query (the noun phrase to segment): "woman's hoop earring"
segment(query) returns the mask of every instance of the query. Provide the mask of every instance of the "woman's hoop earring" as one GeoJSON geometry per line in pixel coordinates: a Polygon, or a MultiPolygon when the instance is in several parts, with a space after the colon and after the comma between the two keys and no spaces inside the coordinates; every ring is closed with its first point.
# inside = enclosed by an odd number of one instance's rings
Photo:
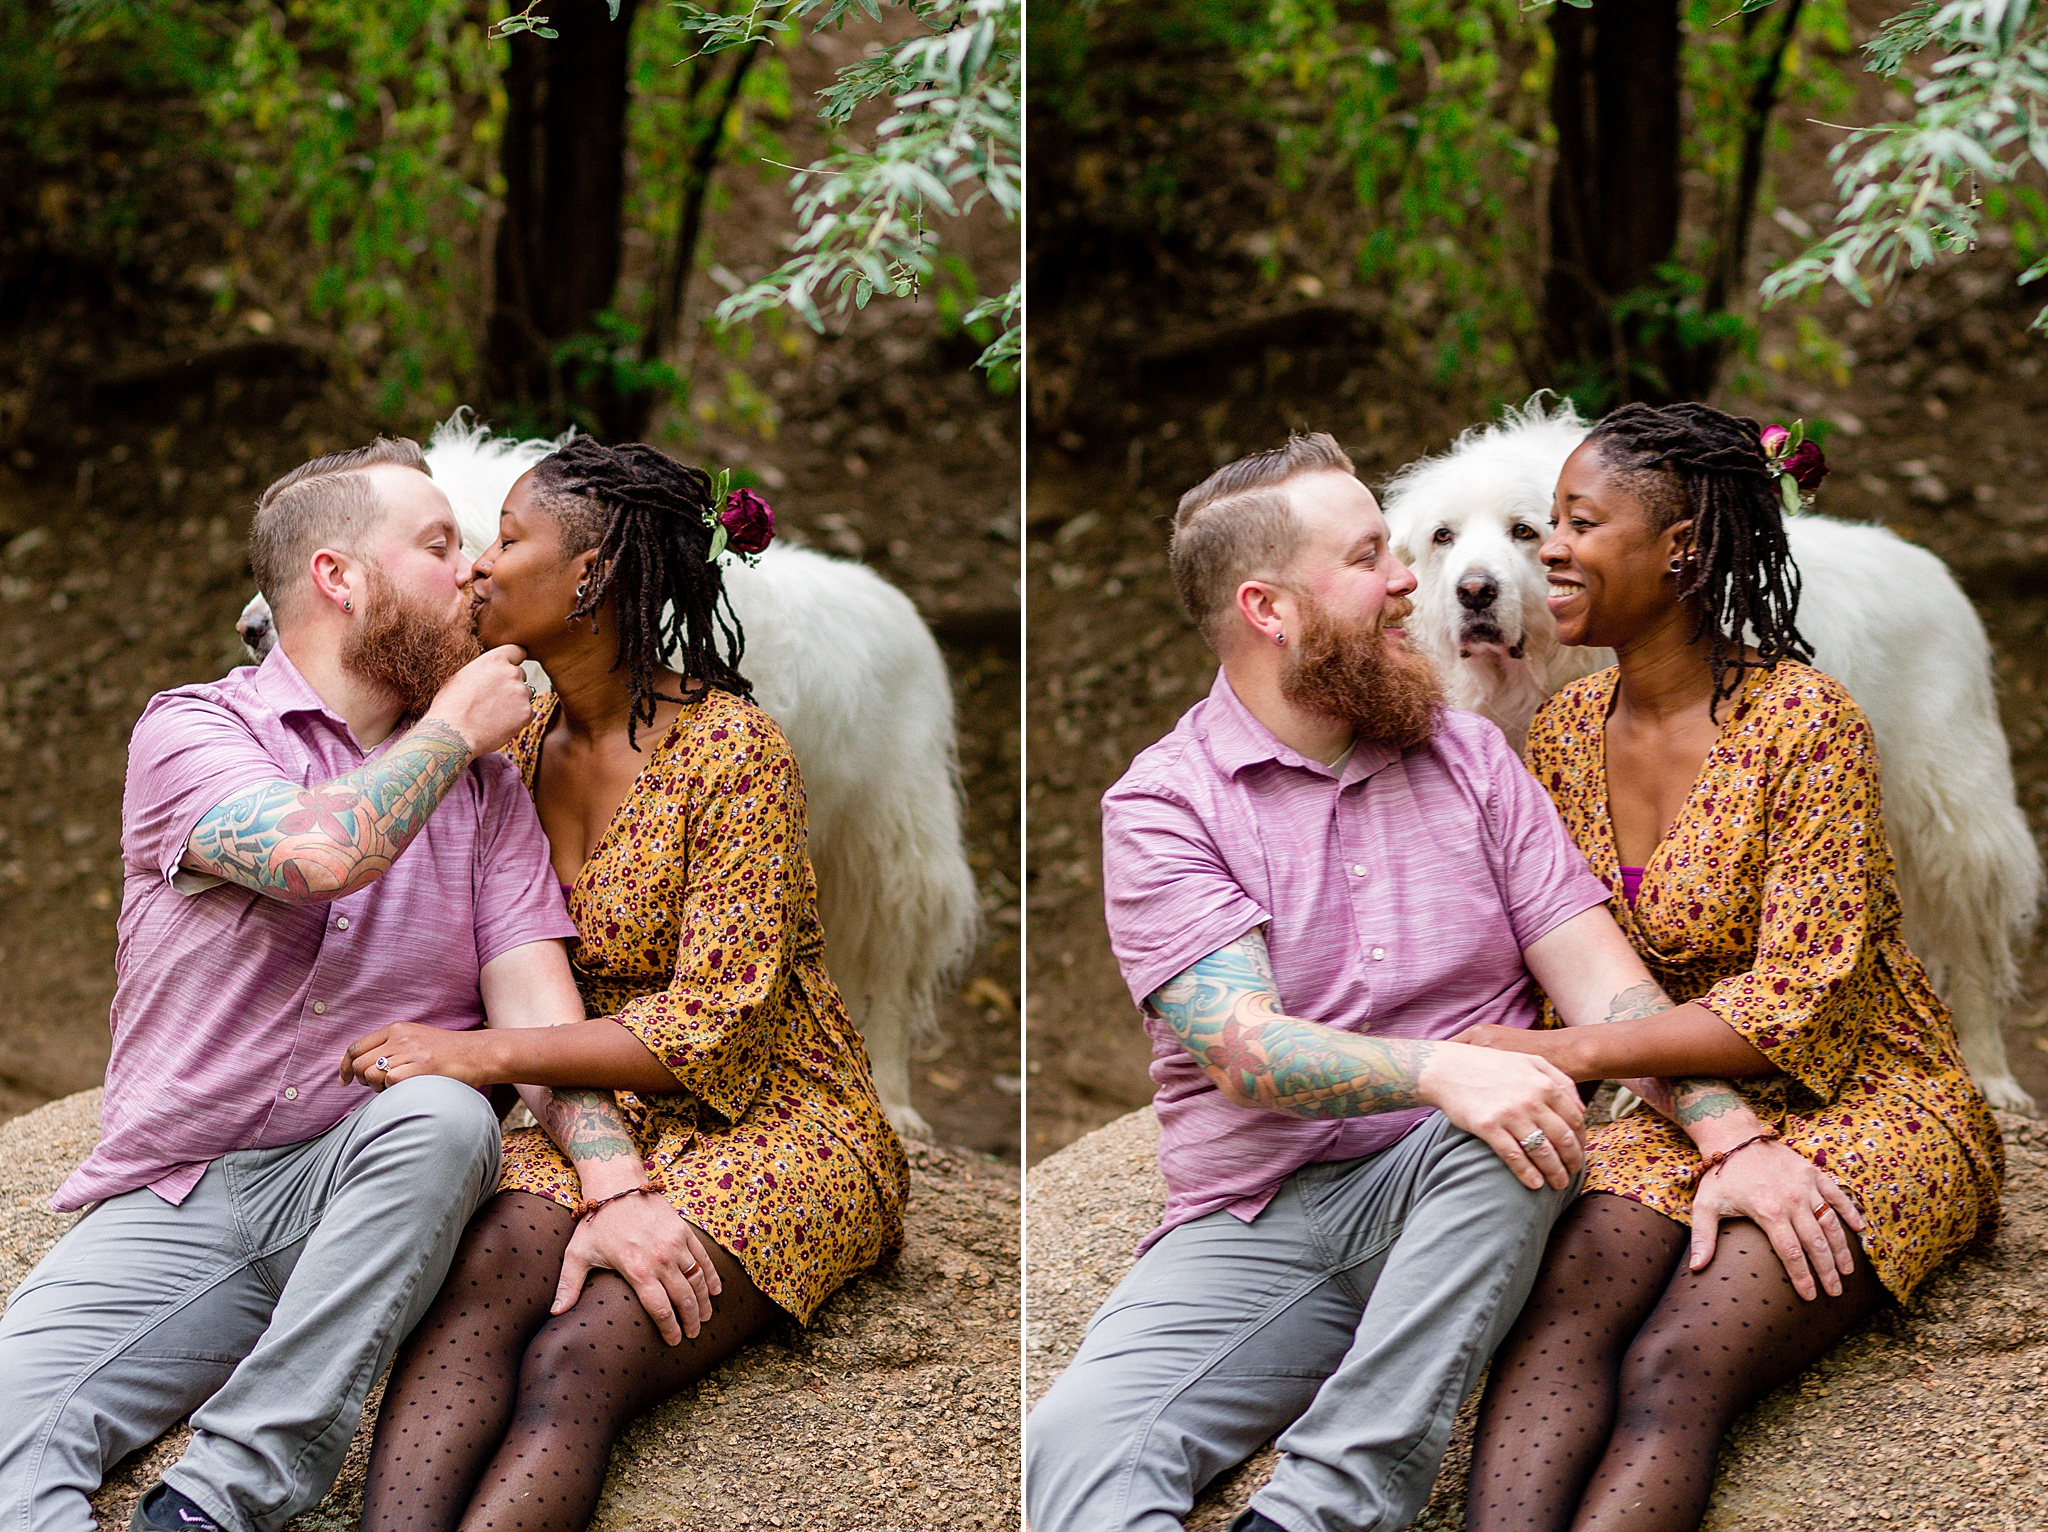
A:
{"type": "Polygon", "coordinates": [[[1675,575],[1681,573],[1683,569],[1685,561],[1679,557],[1674,556],[1670,561],[1669,566],[1669,571],[1675,575]]]}

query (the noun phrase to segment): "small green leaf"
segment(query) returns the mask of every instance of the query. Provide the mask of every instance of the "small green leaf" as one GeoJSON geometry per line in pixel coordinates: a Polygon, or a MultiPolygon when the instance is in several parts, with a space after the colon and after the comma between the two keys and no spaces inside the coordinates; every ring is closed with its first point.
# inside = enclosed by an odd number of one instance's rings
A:
{"type": "Polygon", "coordinates": [[[713,533],[707,558],[708,562],[715,562],[725,550],[729,540],[729,530],[721,523],[713,533]]]}
{"type": "Polygon", "coordinates": [[[1798,514],[1801,508],[1800,492],[1796,481],[1790,473],[1784,473],[1779,476],[1778,483],[1782,500],[1787,514],[1798,514]]]}
{"type": "Polygon", "coordinates": [[[537,37],[553,41],[559,37],[558,31],[548,27],[537,27],[531,29],[537,37]]]}

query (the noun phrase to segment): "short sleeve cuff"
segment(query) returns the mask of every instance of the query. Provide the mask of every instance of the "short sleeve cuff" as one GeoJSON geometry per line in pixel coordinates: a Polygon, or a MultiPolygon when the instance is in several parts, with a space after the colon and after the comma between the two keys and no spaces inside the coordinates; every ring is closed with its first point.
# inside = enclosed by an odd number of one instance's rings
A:
{"type": "Polygon", "coordinates": [[[1248,896],[1238,895],[1180,932],[1173,941],[1139,954],[1119,954],[1120,967],[1134,1004],[1142,1011],[1151,994],[1196,963],[1271,921],[1271,915],[1248,896]]]}
{"type": "Polygon", "coordinates": [[[518,947],[549,940],[573,941],[579,935],[564,909],[557,915],[537,915],[518,926],[493,931],[487,939],[481,932],[478,938],[478,964],[480,968],[518,947]]]}
{"type": "MultiPolygon", "coordinates": [[[[1807,996],[1794,989],[1792,1001],[1775,993],[1775,984],[1768,979],[1768,971],[1751,970],[1717,983],[1696,1002],[1737,1033],[1781,1071],[1823,1101],[1835,1099],[1845,1075],[1825,1070],[1818,1063],[1826,1051],[1813,1046],[1813,1030],[1824,1024],[1806,1008],[1807,996]]],[[[1839,1057],[1850,1058],[1851,1050],[1837,1050],[1839,1057]]]]}
{"type": "Polygon", "coordinates": [[[709,1106],[728,1122],[738,1122],[758,1098],[769,1060],[764,1039],[753,1039],[751,1045],[735,1047],[731,1038],[715,1060],[679,1047],[674,1023],[640,1009],[630,1009],[611,1018],[644,1045],[675,1077],[678,1089],[709,1106]]]}
{"type": "Polygon", "coordinates": [[[1563,924],[1590,909],[1608,904],[1615,896],[1609,887],[1589,871],[1580,870],[1561,880],[1557,888],[1541,901],[1511,911],[1518,947],[1525,951],[1563,924]]]}

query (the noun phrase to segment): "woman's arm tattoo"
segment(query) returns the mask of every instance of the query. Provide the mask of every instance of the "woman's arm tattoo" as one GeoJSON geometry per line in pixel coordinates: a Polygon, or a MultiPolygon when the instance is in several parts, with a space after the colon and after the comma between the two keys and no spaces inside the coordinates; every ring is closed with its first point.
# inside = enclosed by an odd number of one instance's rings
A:
{"type": "Polygon", "coordinates": [[[1255,931],[1191,966],[1152,994],[1150,1005],[1220,1088],[1237,1101],[1297,1117],[1322,1119],[1366,1115],[1420,1105],[1418,1079],[1436,1045],[1427,1042],[1360,1037],[1286,1015],[1281,1009],[1263,932],[1255,931]]]}
{"type": "MultiPolygon", "coordinates": [[[[1735,1112],[1748,1110],[1747,1104],[1728,1082],[1716,1079],[1688,1078],[1672,1081],[1672,1116],[1683,1129],[1735,1112]]],[[[1674,1009],[1674,1003],[1655,981],[1643,981],[1613,996],[1605,1021],[1611,1022],[1641,1019],[1674,1009]]]]}
{"type": "Polygon", "coordinates": [[[626,1128],[613,1093],[588,1088],[557,1089],[542,1122],[543,1129],[569,1159],[578,1166],[587,1161],[608,1161],[623,1155],[638,1159],[638,1152],[626,1128]]]}
{"type": "Polygon", "coordinates": [[[1747,1103],[1727,1082],[1715,1079],[1690,1078],[1673,1081],[1675,1120],[1684,1128],[1736,1112],[1749,1110],[1747,1103]]]}
{"type": "Polygon", "coordinates": [[[283,780],[266,783],[216,807],[200,820],[188,839],[184,865],[288,902],[324,902],[356,892],[387,870],[432,813],[472,758],[467,742],[450,724],[431,718],[420,722],[382,756],[343,776],[305,788],[283,780]]]}

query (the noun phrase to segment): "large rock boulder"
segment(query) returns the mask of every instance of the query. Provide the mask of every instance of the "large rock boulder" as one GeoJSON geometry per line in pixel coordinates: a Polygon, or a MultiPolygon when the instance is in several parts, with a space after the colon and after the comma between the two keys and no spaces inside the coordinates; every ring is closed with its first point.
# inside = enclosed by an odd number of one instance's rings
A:
{"type": "MultiPolygon", "coordinates": [[[[856,1281],[824,1307],[807,1331],[789,1325],[634,1424],[615,1452],[593,1532],[705,1532],[786,1527],[818,1532],[924,1532],[924,1528],[1011,1530],[1018,1524],[1017,1463],[1018,1180],[1016,1170],[987,1158],[912,1144],[912,1192],[906,1253],[893,1269],[856,1281]]],[[[58,1101],[0,1127],[0,1293],[9,1292],[73,1220],[47,1210],[48,1195],[97,1139],[99,1091],[58,1101]]],[[[118,1467],[94,1504],[104,1526],[124,1527],[136,1498],[183,1449],[182,1426],[118,1467]]],[[[356,1527],[375,1396],[329,1499],[290,1524],[290,1532],[337,1532],[356,1527]]]]}
{"type": "MultiPolygon", "coordinates": [[[[1987,1248],[1965,1254],[1933,1277],[1904,1309],[1884,1314],[1802,1377],[1765,1399],[1736,1427],[1722,1453],[1714,1499],[1702,1532],[1805,1532],[1820,1528],[1926,1532],[2035,1532],[2048,1525],[2048,1145],[2048,1125],[2001,1112],[2009,1163],[2003,1230],[1987,1248]]],[[[1027,1400],[1034,1403],[1072,1357],[1087,1320],[1130,1266],[1133,1246],[1157,1221],[1165,1195],[1156,1167],[1157,1124],[1147,1108],[1117,1120],[1041,1162],[1028,1179],[1027,1400]]],[[[1270,1474],[1276,1457],[1270,1446],[1206,1491],[1184,1524],[1195,1532],[1221,1530],[1270,1474]]],[[[1414,1527],[1444,1532],[1460,1527],[1476,1394],[1466,1405],[1432,1499],[1414,1527]]]]}

